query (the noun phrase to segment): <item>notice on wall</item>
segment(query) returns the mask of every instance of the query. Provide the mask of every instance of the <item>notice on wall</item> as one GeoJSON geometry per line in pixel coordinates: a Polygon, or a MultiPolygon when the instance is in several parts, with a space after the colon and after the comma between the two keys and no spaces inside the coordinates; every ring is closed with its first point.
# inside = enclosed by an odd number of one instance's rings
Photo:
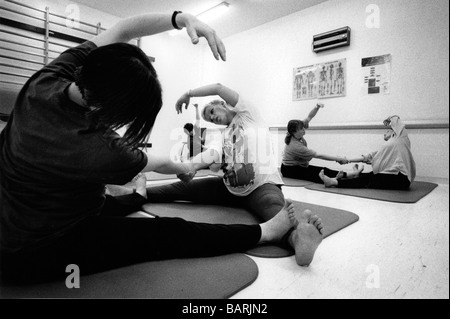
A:
{"type": "Polygon", "coordinates": [[[391,70],[391,66],[392,56],[390,54],[386,55],[363,58],[361,62],[362,72],[362,88],[363,94],[367,95],[382,94],[390,94],[391,70]]]}
{"type": "Polygon", "coordinates": [[[313,99],[319,99],[345,96],[346,92],[346,59],[339,60],[312,65],[298,68],[294,68],[293,75],[293,101],[313,99]]]}
{"type": "Polygon", "coordinates": [[[317,79],[316,75],[317,71],[317,65],[311,65],[303,67],[294,68],[293,77],[293,101],[305,100],[312,99],[317,99],[317,79]]]}

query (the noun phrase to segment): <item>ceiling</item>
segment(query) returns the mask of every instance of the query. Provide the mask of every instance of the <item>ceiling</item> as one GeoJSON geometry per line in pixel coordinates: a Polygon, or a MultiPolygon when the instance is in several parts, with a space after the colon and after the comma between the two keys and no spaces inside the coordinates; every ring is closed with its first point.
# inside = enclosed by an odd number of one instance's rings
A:
{"type": "MultiPolygon", "coordinates": [[[[207,23],[214,28],[220,37],[225,38],[234,34],[239,33],[282,17],[305,9],[329,0],[225,0],[230,4],[229,9],[226,14],[214,21],[207,23]]],[[[148,12],[171,12],[178,10],[196,15],[222,2],[222,0],[114,0],[75,0],[74,2],[102,11],[121,18],[128,17],[148,12]]]]}

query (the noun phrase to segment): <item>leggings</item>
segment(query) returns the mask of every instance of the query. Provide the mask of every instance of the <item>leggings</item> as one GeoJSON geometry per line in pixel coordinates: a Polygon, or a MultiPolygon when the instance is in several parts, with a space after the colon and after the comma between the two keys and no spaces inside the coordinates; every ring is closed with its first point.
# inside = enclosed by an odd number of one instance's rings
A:
{"type": "Polygon", "coordinates": [[[338,188],[365,188],[376,189],[399,190],[407,190],[410,186],[410,182],[408,177],[400,173],[398,175],[388,174],[375,174],[372,172],[368,173],[361,173],[358,178],[348,179],[340,179],[338,182],[338,188]]]}
{"type": "Polygon", "coordinates": [[[261,237],[261,229],[259,225],[217,225],[189,222],[179,218],[126,218],[125,216],[140,209],[147,200],[137,194],[132,194],[119,197],[108,196],[103,210],[100,215],[88,217],[76,225],[69,231],[55,240],[26,248],[14,253],[2,253],[0,257],[1,277],[4,283],[22,284],[37,283],[53,280],[67,278],[66,267],[70,264],[75,264],[79,267],[81,275],[96,273],[133,264],[150,261],[179,258],[207,257],[245,251],[256,246],[261,237]]]}
{"type": "Polygon", "coordinates": [[[195,179],[188,183],[178,182],[172,184],[147,188],[147,196],[149,202],[161,202],[190,201],[195,203],[228,206],[244,207],[260,218],[263,222],[269,220],[275,216],[284,206],[285,200],[280,186],[272,184],[265,184],[259,187],[247,196],[236,196],[230,193],[226,187],[221,177],[208,177],[210,178],[195,179]]]}
{"type": "Polygon", "coordinates": [[[325,167],[321,167],[310,165],[308,167],[296,166],[286,166],[282,164],[281,167],[281,172],[283,176],[289,178],[305,180],[317,183],[323,184],[323,182],[319,176],[320,171],[323,170],[326,176],[334,178],[340,172],[338,171],[332,170],[325,167]]]}

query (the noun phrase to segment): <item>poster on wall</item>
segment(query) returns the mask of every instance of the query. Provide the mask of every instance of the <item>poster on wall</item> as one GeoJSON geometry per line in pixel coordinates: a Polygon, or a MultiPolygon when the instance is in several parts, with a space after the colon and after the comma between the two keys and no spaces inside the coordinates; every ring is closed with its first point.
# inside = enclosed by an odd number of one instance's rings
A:
{"type": "Polygon", "coordinates": [[[346,58],[341,60],[340,60],[319,64],[319,75],[320,73],[319,82],[319,91],[318,89],[319,98],[325,98],[340,97],[345,96],[346,78],[346,58]]]}
{"type": "Polygon", "coordinates": [[[317,86],[318,84],[316,75],[317,71],[317,65],[311,65],[304,67],[294,68],[293,81],[293,101],[305,100],[312,99],[317,99],[317,86]]]}
{"type": "Polygon", "coordinates": [[[293,101],[339,97],[345,96],[346,92],[346,59],[339,60],[312,65],[304,67],[295,68],[293,76],[293,101]]]}
{"type": "Polygon", "coordinates": [[[390,53],[386,55],[363,58],[361,62],[362,72],[362,86],[363,94],[367,95],[386,94],[390,94],[391,70],[391,65],[392,57],[390,53]]]}

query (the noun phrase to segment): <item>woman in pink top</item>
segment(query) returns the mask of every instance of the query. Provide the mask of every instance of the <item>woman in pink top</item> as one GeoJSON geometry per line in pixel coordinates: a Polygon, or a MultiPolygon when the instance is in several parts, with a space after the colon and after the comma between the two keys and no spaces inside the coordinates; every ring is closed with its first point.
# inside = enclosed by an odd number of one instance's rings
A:
{"type": "Polygon", "coordinates": [[[385,132],[384,138],[387,142],[380,150],[355,158],[349,159],[349,162],[362,162],[373,165],[373,172],[367,173],[361,173],[358,178],[350,179],[342,179],[330,178],[326,176],[322,170],[320,177],[323,181],[326,187],[353,188],[397,189],[403,190],[407,190],[414,180],[416,173],[415,162],[411,150],[411,144],[405,126],[398,115],[394,115],[385,120],[383,124],[390,128],[385,132]]]}

